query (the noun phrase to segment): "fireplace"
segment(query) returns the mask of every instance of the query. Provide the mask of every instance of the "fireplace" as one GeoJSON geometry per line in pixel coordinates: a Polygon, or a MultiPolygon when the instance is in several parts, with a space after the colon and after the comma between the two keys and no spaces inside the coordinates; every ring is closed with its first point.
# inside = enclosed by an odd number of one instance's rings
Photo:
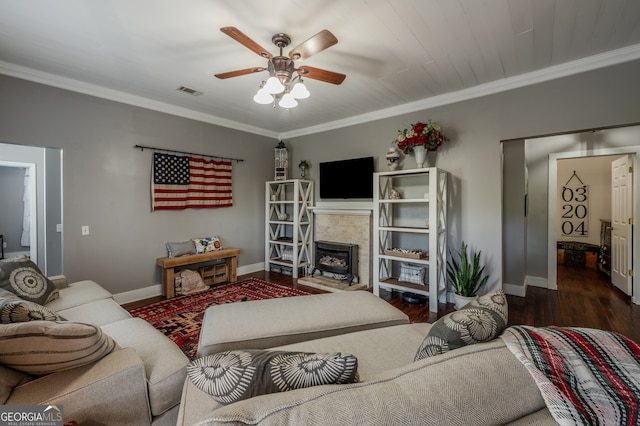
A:
{"type": "Polygon", "coordinates": [[[320,271],[322,276],[323,271],[346,281],[351,285],[355,277],[354,272],[358,270],[358,245],[344,243],[324,241],[315,241],[314,248],[314,266],[311,275],[313,276],[316,271],[320,271]]]}

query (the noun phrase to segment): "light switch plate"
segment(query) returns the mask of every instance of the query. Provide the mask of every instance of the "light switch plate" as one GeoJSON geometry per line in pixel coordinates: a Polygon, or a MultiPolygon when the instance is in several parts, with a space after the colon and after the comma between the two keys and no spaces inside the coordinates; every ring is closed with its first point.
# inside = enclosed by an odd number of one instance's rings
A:
{"type": "Polygon", "coordinates": [[[85,225],[83,226],[82,227],[82,235],[84,236],[89,235],[89,226],[85,225]]]}

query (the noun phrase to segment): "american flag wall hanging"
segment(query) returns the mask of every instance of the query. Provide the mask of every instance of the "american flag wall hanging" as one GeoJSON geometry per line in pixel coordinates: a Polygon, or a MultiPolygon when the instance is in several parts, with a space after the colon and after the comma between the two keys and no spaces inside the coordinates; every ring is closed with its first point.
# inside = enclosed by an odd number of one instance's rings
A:
{"type": "Polygon", "coordinates": [[[232,190],[232,165],[231,161],[208,160],[193,156],[182,156],[155,152],[153,159],[151,188],[152,210],[180,210],[190,208],[210,208],[229,207],[233,205],[232,190]]]}

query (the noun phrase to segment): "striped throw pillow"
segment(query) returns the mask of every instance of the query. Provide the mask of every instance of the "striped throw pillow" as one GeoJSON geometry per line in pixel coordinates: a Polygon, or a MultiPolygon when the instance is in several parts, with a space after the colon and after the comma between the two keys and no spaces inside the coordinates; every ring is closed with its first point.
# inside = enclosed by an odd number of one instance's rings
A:
{"type": "Polygon", "coordinates": [[[111,337],[103,333],[98,326],[78,322],[31,321],[2,325],[0,329],[0,363],[16,370],[34,375],[43,375],[80,366],[94,362],[112,352],[117,346],[111,337]]]}

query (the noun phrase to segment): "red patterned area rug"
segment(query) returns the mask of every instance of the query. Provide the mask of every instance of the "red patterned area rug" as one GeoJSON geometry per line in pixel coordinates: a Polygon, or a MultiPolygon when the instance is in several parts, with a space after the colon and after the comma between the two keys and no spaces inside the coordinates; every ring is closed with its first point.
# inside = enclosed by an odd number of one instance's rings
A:
{"type": "Polygon", "coordinates": [[[129,311],[132,316],[142,318],[166,335],[176,343],[190,359],[195,359],[200,330],[205,310],[212,305],[257,300],[305,295],[310,293],[255,278],[249,278],[244,280],[213,287],[206,291],[186,296],[181,296],[129,311]]]}

